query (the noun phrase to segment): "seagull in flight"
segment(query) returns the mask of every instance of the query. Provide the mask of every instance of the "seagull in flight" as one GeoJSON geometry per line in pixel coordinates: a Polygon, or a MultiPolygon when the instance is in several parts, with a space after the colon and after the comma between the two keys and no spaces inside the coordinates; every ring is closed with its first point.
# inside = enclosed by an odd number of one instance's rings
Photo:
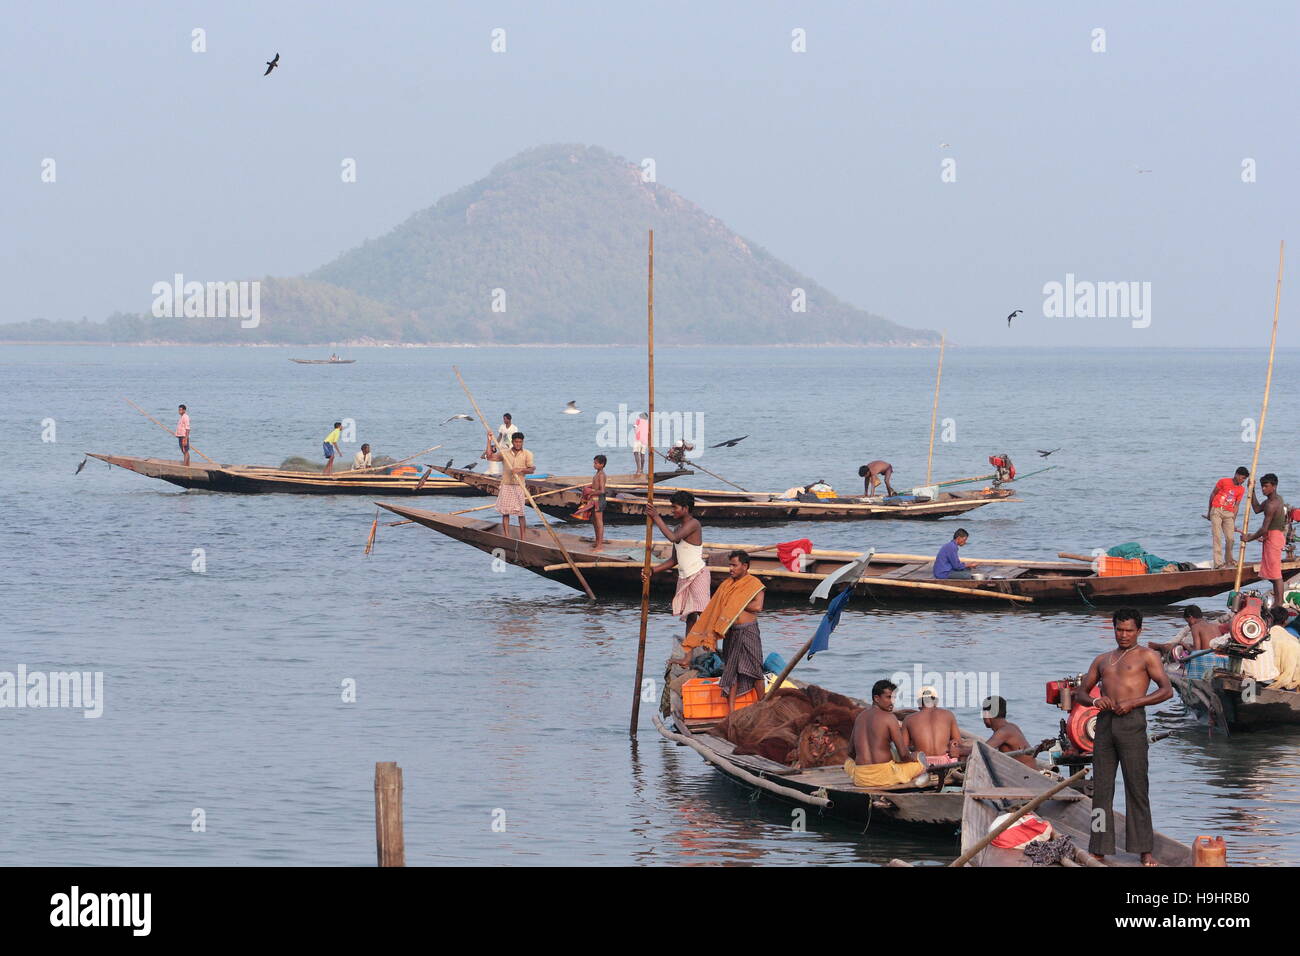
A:
{"type": "Polygon", "coordinates": [[[939,144],[939,148],[944,149],[951,148],[950,144],[946,142],[939,144]]]}
{"type": "Polygon", "coordinates": [[[1136,168],[1136,172],[1139,174],[1149,173],[1153,170],[1149,169],[1136,168]]]}
{"type": "Polygon", "coordinates": [[[467,421],[472,421],[474,420],[473,416],[463,413],[452,416],[440,424],[444,425],[452,421],[462,420],[467,421]]]}
{"type": "Polygon", "coordinates": [[[267,68],[263,76],[271,75],[270,74],[278,65],[280,56],[277,51],[272,61],[266,61],[267,68]]]}
{"type": "Polygon", "coordinates": [[[575,415],[581,413],[581,410],[576,407],[576,401],[569,401],[563,411],[564,414],[575,415]]]}
{"type": "Polygon", "coordinates": [[[735,446],[749,436],[748,435],[738,438],[732,439],[710,446],[712,448],[729,447],[733,447],[735,446]]]}
{"type": "Polygon", "coordinates": [[[1049,451],[1041,450],[1041,449],[1036,451],[1040,456],[1045,458],[1057,451],[1062,450],[1061,448],[1057,448],[1049,451]]]}
{"type": "Polygon", "coordinates": [[[1007,322],[1009,328],[1013,318],[1018,315],[1022,314],[1023,310],[1016,310],[1007,316],[1007,322]]]}
{"type": "Polygon", "coordinates": [[[75,474],[79,474],[88,462],[88,458],[84,458],[82,462],[78,465],[75,474]]]}

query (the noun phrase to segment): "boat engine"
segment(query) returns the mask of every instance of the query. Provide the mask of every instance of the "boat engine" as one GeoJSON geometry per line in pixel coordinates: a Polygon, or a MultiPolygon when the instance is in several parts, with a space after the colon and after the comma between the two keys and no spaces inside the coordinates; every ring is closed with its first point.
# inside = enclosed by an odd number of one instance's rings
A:
{"type": "Polygon", "coordinates": [[[1263,652],[1262,643],[1269,633],[1269,624],[1265,617],[1268,612],[1265,601],[1257,592],[1247,591],[1239,594],[1236,600],[1235,611],[1230,623],[1229,640],[1223,650],[1229,655],[1247,659],[1252,659],[1263,652]]]}
{"type": "Polygon", "coordinates": [[[1061,750],[1056,762],[1067,765],[1081,765],[1091,762],[1094,747],[1095,727],[1099,709],[1083,703],[1085,699],[1090,699],[1097,694],[1098,687],[1094,686],[1085,692],[1082,686],[1083,674],[1058,680],[1046,682],[1046,702],[1057,706],[1067,714],[1060,722],[1059,742],[1061,750]]]}
{"type": "Polygon", "coordinates": [[[990,456],[988,460],[990,464],[995,468],[997,473],[993,483],[998,484],[1009,481],[1014,480],[1016,472],[1015,467],[1007,454],[990,456]]]}

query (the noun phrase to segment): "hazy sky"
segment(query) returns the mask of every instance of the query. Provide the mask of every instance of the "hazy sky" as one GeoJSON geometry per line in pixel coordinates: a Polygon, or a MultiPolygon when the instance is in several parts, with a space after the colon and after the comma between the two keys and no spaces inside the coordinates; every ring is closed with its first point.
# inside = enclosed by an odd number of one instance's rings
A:
{"type": "MultiPolygon", "coordinates": [[[[1024,3],[490,2],[267,3],[73,3],[9,5],[0,44],[6,148],[0,152],[0,270],[7,306],[0,322],[149,311],[152,284],[177,272],[201,281],[304,273],[399,222],[523,149],[560,141],[599,145],[634,161],[653,156],[660,181],[852,303],[906,325],[947,330],[961,344],[1267,345],[1279,240],[1286,237],[1299,196],[1295,58],[1300,6],[1294,3],[1024,3]],[[1046,318],[1043,285],[1075,280],[1151,283],[1149,328],[1123,318],[1046,318]],[[358,182],[341,182],[343,159],[356,159],[358,182]],[[491,31],[505,29],[506,53],[491,52],[491,31]],[[190,50],[195,27],[206,30],[206,53],[190,50]],[[40,181],[45,158],[56,160],[56,182],[40,181]],[[791,51],[794,29],[806,30],[806,53],[791,51]],[[264,79],[263,62],[279,51],[281,68],[264,79]],[[955,160],[956,182],[940,180],[944,159],[955,160]],[[1026,310],[1009,331],[1003,318],[1013,307],[1026,310]],[[1255,162],[1255,183],[1241,181],[1247,158],[1255,162]]],[[[1300,345],[1288,303],[1300,301],[1300,281],[1284,289],[1280,344],[1300,345]]]]}

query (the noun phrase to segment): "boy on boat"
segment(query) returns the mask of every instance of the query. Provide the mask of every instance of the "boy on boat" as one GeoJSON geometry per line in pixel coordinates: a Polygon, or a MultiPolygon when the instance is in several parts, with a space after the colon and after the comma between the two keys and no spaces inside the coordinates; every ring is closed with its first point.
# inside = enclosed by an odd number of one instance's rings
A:
{"type": "Polygon", "coordinates": [[[1238,507],[1245,494],[1244,484],[1249,475],[1249,469],[1238,466],[1232,478],[1220,478],[1212,490],[1205,518],[1211,522],[1213,567],[1219,568],[1231,565],[1232,552],[1235,536],[1235,523],[1238,507]]]}
{"type": "Polygon", "coordinates": [[[891,464],[882,460],[875,460],[859,468],[859,476],[864,478],[864,494],[869,497],[873,495],[876,485],[883,480],[887,494],[892,497],[895,493],[892,488],[891,481],[893,469],[891,464]]]}
{"type": "Polygon", "coordinates": [[[646,467],[646,456],[648,451],[650,432],[650,424],[646,412],[640,412],[635,423],[632,447],[635,465],[635,473],[640,474],[644,472],[646,467]]]}
{"type": "Polygon", "coordinates": [[[1265,496],[1262,502],[1256,500],[1253,487],[1251,491],[1251,506],[1254,513],[1263,513],[1264,517],[1260,529],[1248,537],[1244,530],[1239,533],[1245,543],[1262,539],[1262,555],[1259,567],[1259,578],[1272,582],[1276,607],[1284,603],[1281,562],[1286,536],[1286,505],[1277,493],[1278,481],[1276,474],[1267,473],[1260,480],[1260,487],[1265,496]]]}
{"type": "MultiPolygon", "coordinates": [[[[933,686],[922,687],[918,697],[918,709],[903,720],[903,732],[909,747],[927,754],[929,767],[956,765],[962,755],[961,734],[954,714],[949,710],[938,706],[938,692],[933,686]]],[[[969,755],[969,747],[965,747],[965,753],[969,755]]]]}
{"type": "MultiPolygon", "coordinates": [[[[1029,749],[1029,743],[1019,727],[1006,719],[1007,703],[1004,698],[995,695],[986,698],[982,703],[981,708],[984,726],[994,732],[987,742],[990,747],[1004,753],[1029,749]]],[[[1038,769],[1035,756],[1031,754],[1019,754],[1013,758],[1031,768],[1038,769]]]]}
{"type": "Polygon", "coordinates": [[[335,458],[342,455],[338,445],[341,437],[342,422],[336,421],[331,432],[323,439],[323,451],[326,462],[323,473],[328,475],[332,473],[332,469],[335,458]]]}
{"type": "Polygon", "coordinates": [[[188,415],[186,405],[182,404],[178,408],[179,417],[175,433],[178,440],[180,450],[183,455],[183,465],[190,466],[190,419],[188,415]]]}
{"type": "Polygon", "coordinates": [[[1094,823],[1088,850],[1099,860],[1116,852],[1113,807],[1116,771],[1122,767],[1125,785],[1127,852],[1139,855],[1144,866],[1155,866],[1153,827],[1148,789],[1148,741],[1145,708],[1169,699],[1173,692],[1159,653],[1139,644],[1143,617],[1139,610],[1120,607],[1112,616],[1116,649],[1095,657],[1081,683],[1082,688],[1100,687],[1100,695],[1083,702],[1099,709],[1095,727],[1093,763],[1093,811],[1102,810],[1103,820],[1094,823]],[[1149,693],[1152,682],[1157,688],[1149,693]]]}
{"type": "Polygon", "coordinates": [[[844,765],[844,771],[856,786],[864,788],[878,788],[909,784],[923,787],[929,780],[926,755],[912,751],[903,732],[902,726],[894,713],[893,693],[898,686],[885,679],[876,681],[872,689],[872,704],[857,717],[850,740],[849,756],[844,765]],[[899,758],[895,761],[891,748],[891,743],[899,758]]]}
{"type": "Polygon", "coordinates": [[[591,483],[588,496],[593,500],[591,517],[595,533],[594,551],[599,551],[603,549],[604,541],[604,530],[603,515],[606,505],[606,483],[607,477],[604,470],[607,464],[607,456],[598,453],[593,460],[593,465],[595,472],[591,483]]]}
{"type": "Polygon", "coordinates": [[[500,476],[502,472],[502,465],[500,460],[491,458],[499,445],[509,445],[513,436],[519,430],[512,424],[512,417],[509,412],[502,415],[502,423],[497,429],[495,442],[489,441],[484,453],[480,457],[489,461],[487,474],[493,476],[500,476]]]}
{"type": "Polygon", "coordinates": [[[525,435],[520,431],[514,431],[511,436],[511,449],[505,452],[499,448],[489,453],[489,460],[503,463],[503,472],[496,503],[496,508],[502,517],[502,535],[510,538],[510,516],[518,516],[519,540],[524,540],[526,524],[524,513],[526,498],[524,484],[524,476],[535,471],[532,452],[523,448],[525,435]]]}
{"type": "Polygon", "coordinates": [[[692,513],[695,501],[691,493],[679,489],[670,496],[671,516],[677,524],[671,530],[658,513],[658,508],[651,508],[649,513],[654,524],[673,545],[673,552],[667,560],[643,572],[643,580],[647,574],[659,573],[676,567],[678,572],[677,584],[672,603],[672,613],[686,622],[685,635],[689,634],[696,621],[709,602],[710,596],[710,573],[704,561],[702,545],[702,527],[692,513]]]}

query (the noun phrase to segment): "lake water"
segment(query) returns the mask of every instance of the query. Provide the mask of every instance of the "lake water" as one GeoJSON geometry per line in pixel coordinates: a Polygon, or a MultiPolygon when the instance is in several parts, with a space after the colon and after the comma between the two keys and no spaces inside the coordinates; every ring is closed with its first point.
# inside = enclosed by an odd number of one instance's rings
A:
{"type": "MultiPolygon", "coordinates": [[[[580,473],[604,449],[615,472],[632,470],[628,449],[597,448],[597,414],[645,404],[644,354],[629,348],[348,349],[351,367],[294,366],[305,349],[0,346],[0,420],[11,441],[0,465],[6,519],[0,551],[0,670],[104,672],[104,709],[96,720],[69,709],[0,709],[0,738],[7,756],[4,857],[7,864],[374,864],[373,763],[395,759],[404,769],[407,862],[414,864],[841,863],[952,859],[956,838],[849,827],[810,815],[806,833],[792,829],[790,808],[748,795],[654,731],[645,705],[637,743],[627,737],[639,612],[630,602],[600,603],[516,568],[494,573],[490,557],[417,526],[381,527],[374,555],[361,553],[375,509],[366,498],[223,495],[186,491],[95,462],[73,475],[85,451],[175,458],[175,442],[122,402],[127,396],[171,427],[178,402],[189,404],[195,446],[222,462],[277,464],[290,454],[315,458],[334,420],[350,417],[376,453],[402,457],[442,440],[426,460],[468,462],[482,449],[478,424],[440,421],[470,409],[450,370],[457,363],[491,421],[511,410],[543,472],[580,473]],[[345,681],[355,681],[356,702],[343,702],[345,681]],[[583,414],[560,414],[571,399],[583,414]]],[[[1047,558],[1135,540],[1168,559],[1208,560],[1210,533],[1202,515],[1213,481],[1249,461],[1267,357],[1265,351],[950,350],[945,359],[935,479],[985,474],[989,454],[1009,452],[1021,473],[1058,466],[1017,486],[1022,503],[994,504],[963,517],[974,556],[1047,558]]],[[[781,489],[823,478],[846,492],[858,489],[857,465],[879,456],[892,461],[900,488],[924,482],[936,352],[874,349],[663,348],[657,356],[657,407],[702,423],[702,446],[748,434],[735,449],[707,449],[699,463],[751,489],[781,489]]],[[[857,602],[846,611],[828,652],[799,666],[797,676],[858,697],[894,671],[974,671],[992,674],[1030,740],[1053,735],[1061,712],[1043,703],[1043,682],[1079,671],[1111,644],[1105,612],[989,609],[906,610],[857,602]]],[[[1234,862],[1300,864],[1300,734],[1281,732],[1213,738],[1172,700],[1151,717],[1152,729],[1179,731],[1150,750],[1155,826],[1178,839],[1222,833],[1234,862]]],[[[957,525],[952,520],[711,530],[712,540],[769,542],[807,536],[821,547],[933,553],[957,525]]],[[[1300,352],[1279,352],[1261,462],[1291,494],[1299,411],[1288,386],[1300,371],[1300,352]]],[[[811,634],[818,613],[796,605],[763,615],[764,648],[789,655],[811,634]]],[[[646,675],[658,678],[677,623],[658,602],[652,610],[646,675]]],[[[1143,637],[1168,640],[1179,620],[1174,610],[1152,611],[1143,637]]],[[[487,500],[428,498],[423,506],[450,511],[487,500]]],[[[978,727],[977,710],[961,708],[962,724],[978,727]]]]}

